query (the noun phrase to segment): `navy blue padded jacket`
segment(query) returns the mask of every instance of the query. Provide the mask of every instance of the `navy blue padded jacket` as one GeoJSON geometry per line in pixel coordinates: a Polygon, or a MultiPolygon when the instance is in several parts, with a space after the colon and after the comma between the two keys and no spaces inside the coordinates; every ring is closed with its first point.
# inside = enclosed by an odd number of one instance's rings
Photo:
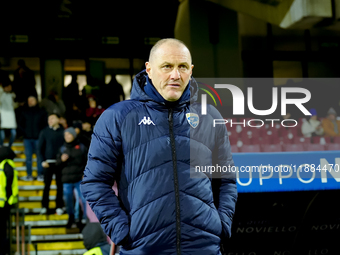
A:
{"type": "Polygon", "coordinates": [[[147,73],[143,71],[134,78],[131,99],[113,105],[104,112],[95,125],[81,188],[83,195],[98,218],[104,231],[114,243],[123,245],[119,254],[128,255],[174,254],[215,255],[220,254],[220,239],[231,236],[231,225],[237,198],[235,174],[221,175],[225,178],[215,179],[205,173],[195,172],[195,166],[234,166],[225,124],[213,127],[213,119],[223,119],[214,107],[208,105],[206,115],[201,115],[201,105],[196,103],[198,87],[194,79],[190,82],[191,99],[171,106],[153,101],[143,90],[147,73]],[[186,116],[187,113],[196,113],[199,117],[199,125],[195,128],[190,126],[186,116]],[[118,185],[118,198],[112,189],[115,180],[118,185]]]}

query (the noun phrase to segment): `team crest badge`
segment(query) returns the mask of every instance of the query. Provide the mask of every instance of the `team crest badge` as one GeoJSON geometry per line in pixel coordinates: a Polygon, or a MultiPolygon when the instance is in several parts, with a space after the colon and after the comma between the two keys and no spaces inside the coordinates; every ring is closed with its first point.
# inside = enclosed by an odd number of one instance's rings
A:
{"type": "Polygon", "coordinates": [[[194,128],[196,128],[198,126],[199,122],[199,116],[195,113],[187,113],[186,116],[187,119],[189,124],[194,128]]]}

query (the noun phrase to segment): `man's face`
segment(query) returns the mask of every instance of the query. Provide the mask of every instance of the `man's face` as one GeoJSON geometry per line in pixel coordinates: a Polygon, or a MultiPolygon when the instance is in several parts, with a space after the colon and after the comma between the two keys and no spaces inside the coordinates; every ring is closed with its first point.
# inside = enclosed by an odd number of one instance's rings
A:
{"type": "Polygon", "coordinates": [[[154,55],[150,62],[146,62],[146,70],[153,84],[157,90],[164,99],[168,101],[177,101],[181,96],[187,85],[192,74],[192,70],[193,66],[191,63],[191,59],[190,54],[187,48],[180,44],[172,43],[163,43],[154,53],[154,55]]]}
{"type": "Polygon", "coordinates": [[[336,115],[332,114],[329,114],[328,117],[331,121],[334,121],[336,119],[336,115]]]}
{"type": "Polygon", "coordinates": [[[51,127],[53,127],[59,124],[59,119],[56,115],[52,114],[54,115],[50,115],[48,118],[48,125],[51,127]]]}
{"type": "Polygon", "coordinates": [[[71,133],[67,132],[64,133],[64,138],[66,142],[66,143],[70,143],[71,142],[75,139],[71,133]]]}
{"type": "Polygon", "coordinates": [[[11,92],[12,90],[12,86],[10,85],[7,86],[2,89],[6,92],[11,92]]]}
{"type": "Polygon", "coordinates": [[[29,97],[28,100],[28,105],[29,107],[33,107],[37,105],[37,99],[34,97],[29,97]]]}

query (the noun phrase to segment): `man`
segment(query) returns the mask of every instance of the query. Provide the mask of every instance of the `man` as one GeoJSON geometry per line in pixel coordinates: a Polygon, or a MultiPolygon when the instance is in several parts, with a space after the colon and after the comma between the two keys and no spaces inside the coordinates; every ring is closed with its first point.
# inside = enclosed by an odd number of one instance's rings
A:
{"type": "Polygon", "coordinates": [[[9,238],[11,233],[10,218],[10,210],[18,201],[18,173],[15,169],[15,164],[13,160],[16,156],[10,147],[4,147],[0,146],[0,227],[0,255],[9,254],[10,249],[10,245],[9,238]]]}
{"type": "Polygon", "coordinates": [[[82,195],[80,191],[80,183],[83,177],[83,170],[85,166],[87,158],[87,149],[84,145],[80,143],[75,130],[73,127],[68,127],[64,132],[64,136],[65,142],[59,150],[57,157],[57,165],[60,169],[61,173],[61,180],[63,184],[63,192],[66,205],[66,209],[69,216],[66,228],[71,228],[75,221],[81,230],[83,224],[86,224],[86,202],[82,195]],[[83,209],[82,219],[80,219],[80,200],[82,201],[83,209]],[[74,204],[74,190],[76,193],[76,201],[74,204]]]}
{"type": "Polygon", "coordinates": [[[321,136],[323,135],[324,131],[322,127],[321,123],[318,119],[317,113],[315,109],[313,108],[309,110],[312,115],[309,119],[309,120],[304,121],[301,127],[301,131],[304,136],[304,137],[321,136]]]}
{"type": "Polygon", "coordinates": [[[19,120],[18,126],[24,137],[24,143],[26,162],[26,168],[27,174],[24,178],[25,181],[33,181],[32,172],[32,159],[33,153],[36,153],[37,159],[38,181],[43,181],[43,168],[41,164],[42,162],[41,158],[40,153],[37,153],[38,144],[38,140],[40,132],[46,125],[46,112],[39,108],[38,103],[36,96],[29,96],[27,100],[28,106],[22,111],[21,116],[19,120]]]}
{"type": "Polygon", "coordinates": [[[27,67],[25,62],[23,59],[19,59],[17,65],[18,63],[18,67],[14,72],[13,91],[14,91],[16,95],[16,99],[19,104],[19,105],[23,106],[27,100],[30,95],[37,97],[37,92],[35,86],[36,84],[34,72],[29,68],[27,67]]]}
{"type": "Polygon", "coordinates": [[[198,174],[199,178],[193,178],[191,174],[196,164],[207,165],[234,166],[225,124],[213,129],[213,119],[223,118],[212,106],[207,107],[207,115],[201,115],[201,105],[196,103],[198,88],[197,84],[191,76],[193,67],[189,50],[181,41],[174,39],[163,39],[155,44],[150,53],[149,62],[146,63],[146,70],[136,75],[134,82],[130,100],[120,102],[107,109],[99,119],[95,126],[81,188],[85,198],[99,220],[105,232],[115,244],[123,246],[119,254],[146,254],[169,255],[178,254],[213,255],[221,254],[220,249],[221,239],[231,236],[231,226],[237,195],[235,178],[223,178],[215,182],[219,184],[217,188],[205,174],[198,174]],[[189,115],[200,117],[199,124],[193,128],[189,115]],[[115,180],[118,184],[118,197],[116,197],[112,189],[115,180]]]}
{"type": "Polygon", "coordinates": [[[324,118],[322,121],[322,126],[324,130],[324,133],[326,137],[335,137],[340,136],[340,120],[337,120],[336,116],[338,115],[332,106],[328,111],[327,114],[327,118],[324,118]]]}
{"type": "Polygon", "coordinates": [[[49,206],[49,195],[50,187],[53,175],[55,174],[56,183],[57,187],[56,208],[56,214],[60,215],[63,214],[63,185],[61,179],[61,171],[60,167],[56,166],[57,159],[57,155],[61,146],[63,145],[64,141],[64,130],[59,124],[59,118],[60,116],[55,113],[53,113],[48,116],[48,127],[46,127],[40,132],[38,147],[42,160],[41,166],[44,168],[44,188],[42,202],[42,209],[40,214],[44,214],[47,213],[49,206]]]}
{"type": "Polygon", "coordinates": [[[0,86],[0,146],[2,146],[4,142],[5,138],[5,130],[9,130],[10,132],[10,137],[8,145],[8,147],[11,147],[15,140],[16,136],[16,131],[17,125],[15,113],[15,104],[14,100],[16,95],[12,92],[12,88],[11,84],[7,84],[7,85],[0,86]]]}

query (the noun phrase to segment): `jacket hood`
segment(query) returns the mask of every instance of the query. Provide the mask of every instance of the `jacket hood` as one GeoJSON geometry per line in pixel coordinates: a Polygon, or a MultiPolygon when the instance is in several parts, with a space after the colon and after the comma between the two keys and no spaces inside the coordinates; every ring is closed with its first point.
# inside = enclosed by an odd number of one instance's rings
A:
{"type": "Polygon", "coordinates": [[[3,146],[0,146],[0,162],[1,162],[6,159],[10,159],[13,160],[16,156],[16,155],[11,148],[3,146]]]}
{"type": "Polygon", "coordinates": [[[84,246],[89,250],[95,247],[100,243],[106,242],[107,244],[107,238],[102,229],[100,223],[96,222],[88,222],[82,231],[83,237],[84,246]]]}
{"type": "MultiPolygon", "coordinates": [[[[131,99],[141,101],[154,101],[152,98],[145,93],[143,88],[144,88],[146,81],[147,74],[145,69],[135,76],[133,83],[131,94],[131,99]]],[[[198,87],[197,83],[193,77],[190,83],[190,101],[192,103],[196,101],[197,101],[198,93],[198,87]]],[[[181,104],[189,102],[189,101],[182,101],[178,103],[181,104]]],[[[160,102],[156,102],[161,104],[163,104],[160,102]]]]}

